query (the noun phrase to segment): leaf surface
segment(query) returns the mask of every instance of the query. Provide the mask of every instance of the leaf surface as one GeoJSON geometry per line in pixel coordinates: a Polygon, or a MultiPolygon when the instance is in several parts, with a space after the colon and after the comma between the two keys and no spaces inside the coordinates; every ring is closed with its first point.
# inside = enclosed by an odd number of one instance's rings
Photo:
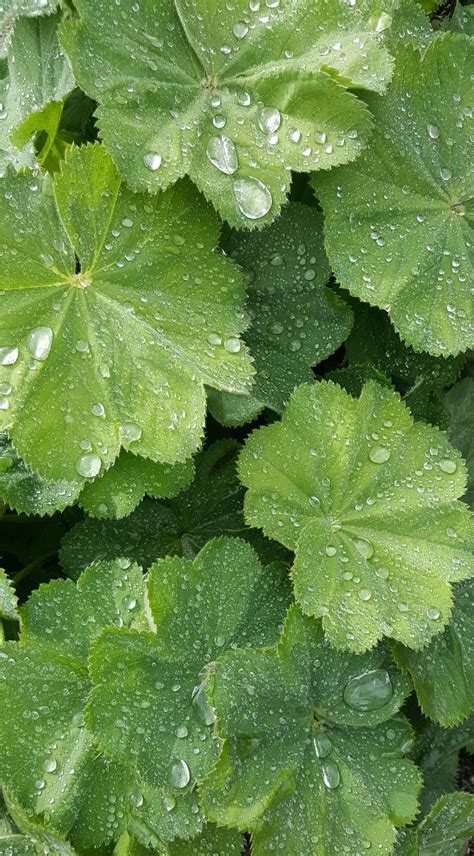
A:
{"type": "Polygon", "coordinates": [[[297,553],[292,572],[297,600],[305,613],[322,617],[325,633],[335,647],[361,651],[371,647],[384,635],[392,637],[418,650],[446,625],[451,613],[451,583],[472,576],[472,522],[465,505],[456,499],[464,493],[466,474],[462,460],[442,432],[422,423],[415,423],[395,392],[369,381],[356,401],[343,390],[324,380],[315,386],[301,385],[293,395],[281,422],[256,430],[244,446],[238,470],[242,481],[249,489],[245,501],[246,520],[297,553]]]}
{"type": "Polygon", "coordinates": [[[468,839],[472,837],[472,832],[474,828],[474,795],[468,793],[456,792],[440,798],[432,810],[429,816],[425,818],[416,831],[412,832],[401,833],[401,839],[394,852],[394,856],[439,856],[446,853],[450,856],[464,856],[468,839]]]}
{"type": "Polygon", "coordinates": [[[466,461],[468,472],[468,484],[464,499],[470,505],[474,505],[474,377],[468,377],[463,379],[447,392],[444,400],[446,409],[448,413],[448,434],[453,445],[460,450],[466,461]]]}
{"type": "Polygon", "coordinates": [[[360,299],[386,309],[403,339],[417,350],[425,350],[435,355],[456,354],[473,346],[472,305],[469,286],[472,276],[472,220],[473,174],[465,159],[470,133],[470,75],[472,71],[472,46],[468,37],[456,34],[445,34],[433,40],[424,54],[409,50],[401,54],[392,84],[385,99],[368,98],[375,120],[375,130],[368,147],[356,165],[315,177],[314,183],[326,216],[326,247],[331,264],[341,284],[360,299]]]}
{"type": "Polygon", "coordinates": [[[17,598],[9,577],[7,575],[3,568],[0,568],[0,619],[6,619],[16,621],[18,620],[17,602],[17,598]]]}

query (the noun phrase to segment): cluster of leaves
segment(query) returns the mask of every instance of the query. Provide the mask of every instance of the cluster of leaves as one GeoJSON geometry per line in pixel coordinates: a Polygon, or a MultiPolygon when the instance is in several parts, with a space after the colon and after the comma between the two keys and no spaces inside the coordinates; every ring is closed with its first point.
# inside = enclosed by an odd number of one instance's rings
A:
{"type": "Polygon", "coordinates": [[[432,0],[43,0],[0,0],[0,565],[0,786],[0,856],[241,856],[344,856],[462,856],[474,828],[474,796],[455,789],[459,752],[474,750],[473,472],[472,263],[473,183],[466,152],[471,141],[472,7],[457,5],[436,14],[432,0]]]}

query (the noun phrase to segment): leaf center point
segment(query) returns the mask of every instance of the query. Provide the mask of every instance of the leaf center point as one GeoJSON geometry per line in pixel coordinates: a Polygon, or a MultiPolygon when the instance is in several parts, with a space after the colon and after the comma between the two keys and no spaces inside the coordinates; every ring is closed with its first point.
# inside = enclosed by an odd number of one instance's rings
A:
{"type": "Polygon", "coordinates": [[[91,285],[92,281],[92,277],[88,274],[83,272],[81,272],[74,275],[70,278],[70,284],[74,287],[80,289],[84,289],[91,285]]]}

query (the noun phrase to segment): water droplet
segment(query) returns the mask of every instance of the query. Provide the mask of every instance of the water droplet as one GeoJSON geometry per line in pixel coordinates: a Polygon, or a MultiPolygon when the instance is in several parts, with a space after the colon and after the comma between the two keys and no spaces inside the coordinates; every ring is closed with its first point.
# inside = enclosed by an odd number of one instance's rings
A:
{"type": "Polygon", "coordinates": [[[76,469],[79,475],[88,478],[94,478],[99,474],[102,463],[100,457],[97,455],[91,453],[81,456],[76,463],[76,469]]]}
{"type": "Polygon", "coordinates": [[[133,220],[131,219],[132,218],[126,217],[122,219],[122,225],[126,228],[132,228],[133,226],[133,220]]]}
{"type": "Polygon", "coordinates": [[[281,115],[278,109],[274,108],[264,108],[259,112],[258,121],[259,128],[265,133],[274,133],[279,129],[281,122],[281,115]]]}
{"type": "Polygon", "coordinates": [[[161,155],[155,152],[149,152],[144,155],[143,161],[144,160],[145,167],[151,171],[157,171],[161,165],[162,160],[161,155]]]}
{"type": "Polygon", "coordinates": [[[375,446],[370,449],[369,454],[369,458],[373,463],[380,464],[384,463],[389,460],[390,456],[390,450],[385,447],[379,446],[375,446]]]}
{"type": "Polygon", "coordinates": [[[213,124],[216,128],[221,129],[226,126],[226,121],[227,121],[225,116],[221,114],[216,114],[213,119],[213,124]]]}
{"type": "Polygon", "coordinates": [[[49,327],[41,326],[32,330],[28,335],[26,343],[27,349],[31,355],[35,359],[39,361],[43,361],[47,359],[51,350],[53,339],[53,330],[49,327]]]}
{"type": "Polygon", "coordinates": [[[203,724],[209,726],[215,722],[216,718],[214,708],[209,705],[207,700],[204,682],[194,688],[192,695],[192,706],[198,720],[203,724]]]}
{"type": "Polygon", "coordinates": [[[240,39],[244,38],[247,34],[249,30],[248,25],[243,22],[237,22],[233,28],[233,32],[236,38],[240,39]]]}
{"type": "Polygon", "coordinates": [[[208,337],[208,343],[212,345],[217,346],[222,344],[222,338],[219,334],[215,333],[211,333],[208,337]]]}
{"type": "Polygon", "coordinates": [[[438,463],[440,469],[447,474],[451,474],[455,472],[457,468],[457,464],[454,460],[446,459],[441,459],[438,463]]]}
{"type": "Polygon", "coordinates": [[[372,596],[371,590],[363,588],[358,593],[359,599],[365,602],[370,600],[372,596]]]}
{"type": "Polygon", "coordinates": [[[9,409],[10,403],[9,405],[9,400],[6,398],[0,398],[0,410],[5,411],[9,409]]]}
{"type": "Polygon", "coordinates": [[[232,353],[238,353],[241,348],[241,343],[239,339],[235,337],[230,337],[224,341],[224,348],[227,352],[232,353]]]}
{"type": "Polygon", "coordinates": [[[400,612],[405,613],[409,611],[409,609],[408,605],[404,602],[399,602],[401,603],[398,603],[397,607],[400,612]]]}
{"type": "Polygon", "coordinates": [[[362,538],[356,538],[354,541],[354,545],[357,550],[361,556],[365,559],[369,559],[373,556],[374,552],[374,548],[371,542],[366,539],[362,538]]]}
{"type": "Polygon", "coordinates": [[[126,443],[130,443],[136,441],[140,439],[142,435],[142,431],[140,427],[135,423],[131,422],[126,422],[120,426],[120,436],[122,440],[126,443]]]}
{"type": "Polygon", "coordinates": [[[170,784],[175,787],[181,789],[186,787],[190,780],[190,771],[188,765],[182,758],[173,763],[170,769],[169,778],[170,784]]]}
{"type": "Polygon", "coordinates": [[[206,153],[209,161],[224,174],[231,175],[237,171],[239,165],[237,153],[234,143],[227,137],[221,135],[211,137],[208,142],[206,153]]]}
{"type": "Polygon", "coordinates": [[[450,170],[445,168],[441,168],[440,171],[440,176],[444,181],[448,181],[452,178],[452,174],[450,170]]]}
{"type": "Polygon", "coordinates": [[[426,612],[427,617],[431,620],[436,620],[440,618],[440,610],[436,608],[428,608],[426,612]]]}
{"type": "Polygon", "coordinates": [[[333,545],[329,545],[325,547],[325,552],[328,557],[332,557],[332,556],[336,555],[337,551],[336,547],[333,546],[333,545]]]}
{"type": "Polygon", "coordinates": [[[93,415],[101,417],[105,415],[105,409],[103,405],[99,403],[93,405],[91,409],[93,414],[93,415]]]}
{"type": "Polygon", "coordinates": [[[432,124],[427,124],[427,132],[429,137],[433,140],[438,138],[440,133],[438,127],[432,124]]]}
{"type": "Polygon", "coordinates": [[[297,143],[300,141],[301,137],[301,132],[297,129],[291,129],[288,135],[291,142],[297,143]]]}
{"type": "Polygon", "coordinates": [[[176,736],[181,739],[187,737],[188,735],[188,730],[187,726],[183,725],[183,726],[178,727],[176,731],[176,736]]]}
{"type": "Polygon", "coordinates": [[[272,204],[272,196],[268,188],[259,180],[253,177],[242,177],[234,181],[234,193],[238,207],[242,214],[247,218],[253,220],[259,219],[264,216],[270,211],[272,204]]]}
{"type": "Polygon", "coordinates": [[[338,767],[333,761],[327,760],[329,761],[325,762],[321,769],[322,778],[325,786],[329,789],[333,789],[337,788],[340,784],[340,772],[338,767]]]}
{"type": "Polygon", "coordinates": [[[11,348],[5,347],[0,349],[0,365],[4,366],[11,365],[15,364],[19,355],[19,349],[15,347],[11,348]]]}
{"type": "Polygon", "coordinates": [[[327,757],[330,753],[332,749],[332,745],[330,740],[324,732],[320,731],[313,739],[313,744],[315,753],[317,758],[319,759],[327,757]]]}
{"type": "Polygon", "coordinates": [[[389,673],[384,669],[378,669],[365,672],[351,679],[347,684],[344,690],[343,697],[346,704],[353,709],[357,711],[371,711],[379,709],[385,705],[391,700],[393,693],[393,689],[389,673]]]}
{"type": "Polygon", "coordinates": [[[168,813],[172,811],[175,808],[176,804],[176,800],[173,796],[169,795],[170,796],[165,796],[163,799],[163,804],[165,809],[168,813]]]}
{"type": "Polygon", "coordinates": [[[48,758],[44,763],[44,769],[45,771],[50,773],[54,772],[57,768],[57,763],[55,759],[53,758],[48,758]]]}

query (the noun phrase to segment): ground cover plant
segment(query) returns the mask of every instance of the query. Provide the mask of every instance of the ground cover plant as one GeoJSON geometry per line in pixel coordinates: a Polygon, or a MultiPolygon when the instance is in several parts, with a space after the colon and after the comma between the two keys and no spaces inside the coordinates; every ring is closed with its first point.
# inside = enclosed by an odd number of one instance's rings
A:
{"type": "Polygon", "coordinates": [[[474,854],[474,577],[472,516],[474,456],[472,80],[474,72],[472,5],[420,0],[0,0],[0,856],[438,856],[474,854]]]}

